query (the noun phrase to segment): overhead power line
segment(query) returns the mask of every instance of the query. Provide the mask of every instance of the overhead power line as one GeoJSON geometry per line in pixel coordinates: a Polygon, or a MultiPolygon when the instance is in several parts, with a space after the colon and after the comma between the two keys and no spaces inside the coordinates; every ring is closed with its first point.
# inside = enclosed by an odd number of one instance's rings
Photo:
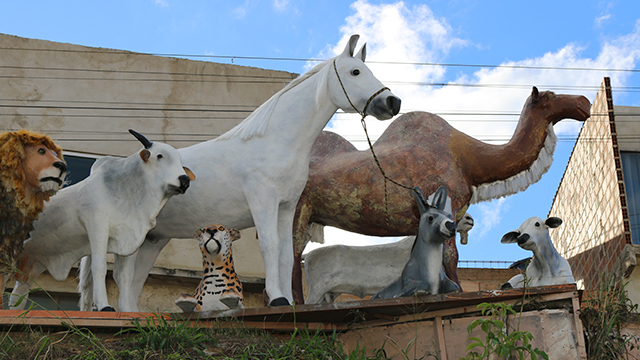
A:
{"type": "MultiPolygon", "coordinates": [[[[320,62],[325,61],[328,59],[305,58],[279,57],[244,56],[234,55],[214,55],[192,54],[162,53],[149,53],[129,52],[117,50],[96,50],[49,49],[25,48],[18,48],[0,47],[0,50],[23,51],[58,52],[63,53],[94,53],[120,55],[158,56],[188,58],[206,58],[235,60],[233,59],[271,61],[290,61],[313,62],[320,62]]],[[[564,67],[542,66],[516,65],[469,64],[455,63],[421,62],[406,62],[392,61],[388,62],[382,61],[367,61],[370,63],[394,65],[433,66],[456,67],[495,68],[502,68],[525,69],[548,70],[587,71],[604,71],[640,73],[640,69],[597,68],[581,67],[564,67]]]]}
{"type": "MultiPolygon", "coordinates": [[[[296,76],[279,76],[247,75],[169,72],[126,70],[97,69],[20,66],[0,65],[0,69],[34,71],[69,72],[91,73],[117,75],[113,77],[97,77],[26,75],[0,75],[0,78],[11,79],[52,80],[83,81],[120,81],[143,82],[168,82],[217,83],[262,84],[284,84],[292,80],[296,76]],[[142,75],[145,77],[122,77],[121,74],[134,75],[142,75]],[[173,77],[178,76],[182,78],[173,77]]],[[[570,90],[574,91],[581,90],[595,91],[599,90],[599,85],[568,85],[514,84],[473,84],[469,83],[405,81],[385,80],[384,84],[395,86],[416,86],[449,87],[494,88],[516,88],[529,89],[536,85],[539,89],[552,90],[570,90]]],[[[616,92],[640,92],[640,86],[618,86],[611,89],[616,92]]]]}

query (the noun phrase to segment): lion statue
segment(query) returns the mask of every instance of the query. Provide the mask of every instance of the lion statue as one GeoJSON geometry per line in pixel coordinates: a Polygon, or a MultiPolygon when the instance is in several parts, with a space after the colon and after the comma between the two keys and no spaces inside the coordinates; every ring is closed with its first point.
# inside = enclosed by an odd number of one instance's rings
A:
{"type": "MultiPolygon", "coordinates": [[[[44,208],[44,203],[62,187],[67,171],[67,166],[63,159],[62,149],[55,144],[52,139],[45,135],[24,130],[0,133],[0,292],[4,292],[5,276],[14,273],[23,249],[23,241],[27,239],[33,223],[44,208]]],[[[0,297],[0,309],[2,304],[0,297]]]]}

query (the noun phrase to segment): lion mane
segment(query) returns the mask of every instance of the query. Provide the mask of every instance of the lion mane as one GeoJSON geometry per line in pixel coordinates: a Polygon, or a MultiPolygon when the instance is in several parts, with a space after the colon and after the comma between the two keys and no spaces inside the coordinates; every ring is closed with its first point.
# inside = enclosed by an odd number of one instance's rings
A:
{"type": "Polygon", "coordinates": [[[36,195],[26,188],[26,179],[22,165],[26,156],[25,147],[33,145],[43,145],[56,153],[59,159],[63,160],[62,149],[55,144],[51,138],[45,135],[25,130],[7,132],[0,134],[0,274],[11,272],[22,251],[22,242],[27,239],[32,225],[44,207],[44,202],[49,200],[49,195],[45,193],[36,195]]]}

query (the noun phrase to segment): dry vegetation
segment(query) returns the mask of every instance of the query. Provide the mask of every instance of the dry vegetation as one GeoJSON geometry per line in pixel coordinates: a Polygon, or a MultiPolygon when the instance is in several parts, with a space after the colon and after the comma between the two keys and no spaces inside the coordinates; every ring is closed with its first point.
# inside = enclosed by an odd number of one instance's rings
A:
{"type": "Polygon", "coordinates": [[[18,331],[14,329],[2,331],[0,341],[0,358],[21,360],[28,359],[97,359],[101,360],[114,359],[282,359],[366,359],[356,353],[348,355],[344,353],[332,334],[327,335],[320,333],[303,332],[277,337],[267,332],[244,329],[240,326],[233,328],[224,328],[215,326],[210,328],[199,328],[189,327],[187,322],[171,324],[164,322],[148,328],[141,325],[122,332],[107,334],[94,334],[90,330],[68,327],[64,330],[53,332],[28,328],[18,331]]]}

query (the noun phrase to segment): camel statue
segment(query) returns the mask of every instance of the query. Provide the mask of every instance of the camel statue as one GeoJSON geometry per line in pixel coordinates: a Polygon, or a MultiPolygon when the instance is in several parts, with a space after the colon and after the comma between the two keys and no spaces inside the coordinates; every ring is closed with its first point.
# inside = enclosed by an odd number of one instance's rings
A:
{"type": "MultiPolygon", "coordinates": [[[[563,119],[586,120],[590,115],[590,101],[583,96],[559,95],[549,91],[540,92],[535,86],[525,103],[518,124],[510,141],[502,145],[487,144],[458,131],[437,115],[425,112],[411,112],[398,117],[372,146],[382,167],[389,178],[409,187],[419,186],[429,197],[443,184],[449,191],[452,214],[460,220],[470,204],[511,195],[524,190],[539,179],[550,168],[557,139],[552,126],[563,119]]],[[[387,182],[387,199],[385,203],[384,180],[369,150],[360,151],[339,135],[324,131],[315,143],[311,155],[308,181],[297,205],[294,223],[294,258],[293,289],[296,303],[303,304],[300,262],[302,252],[308,241],[318,241],[321,226],[331,226],[357,233],[374,236],[404,236],[417,234],[419,213],[411,190],[387,182]]],[[[443,265],[448,278],[460,285],[457,274],[458,254],[454,237],[444,243],[443,265]]]]}

